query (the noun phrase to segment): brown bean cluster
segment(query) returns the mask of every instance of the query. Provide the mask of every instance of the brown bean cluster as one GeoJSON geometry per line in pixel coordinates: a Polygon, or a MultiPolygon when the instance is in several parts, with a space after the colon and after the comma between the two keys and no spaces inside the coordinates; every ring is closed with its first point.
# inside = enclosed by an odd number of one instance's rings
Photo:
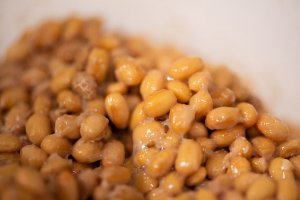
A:
{"type": "Polygon", "coordinates": [[[189,57],[169,47],[160,48],[152,46],[139,37],[127,37],[118,33],[109,33],[102,27],[102,21],[93,18],[84,20],[74,16],[62,21],[51,20],[25,32],[7,51],[6,57],[1,64],[0,79],[0,199],[7,200],[55,199],[66,200],[91,199],[100,200],[174,200],[262,200],[266,199],[295,200],[300,198],[300,138],[292,138],[285,123],[264,111],[258,100],[249,93],[236,76],[223,67],[213,67],[197,57],[189,57]]]}

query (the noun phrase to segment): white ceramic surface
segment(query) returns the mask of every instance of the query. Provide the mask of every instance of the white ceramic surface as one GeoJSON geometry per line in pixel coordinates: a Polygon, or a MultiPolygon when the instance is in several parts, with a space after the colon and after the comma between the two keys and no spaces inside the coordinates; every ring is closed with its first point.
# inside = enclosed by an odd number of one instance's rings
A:
{"type": "Polygon", "coordinates": [[[173,43],[178,47],[194,55],[201,55],[205,60],[218,64],[226,64],[243,78],[253,87],[253,92],[257,94],[271,111],[281,118],[286,119],[296,124],[300,122],[300,23],[300,0],[294,0],[228,0],[224,1],[208,0],[155,0],[149,1],[137,0],[31,0],[0,0],[0,54],[3,55],[4,50],[26,27],[31,26],[49,17],[61,17],[73,14],[88,16],[98,15],[104,17],[109,29],[122,31],[135,34],[142,34],[155,41],[173,43]]]}

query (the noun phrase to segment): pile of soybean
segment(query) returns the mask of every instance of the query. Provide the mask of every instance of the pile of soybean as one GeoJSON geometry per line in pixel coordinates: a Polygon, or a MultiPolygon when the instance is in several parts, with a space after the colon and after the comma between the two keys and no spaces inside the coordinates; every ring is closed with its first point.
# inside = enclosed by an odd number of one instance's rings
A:
{"type": "Polygon", "coordinates": [[[23,33],[20,37],[8,50],[0,65],[0,197],[4,200],[58,199],[63,200],[93,199],[98,200],[217,200],[262,200],[266,199],[295,200],[300,198],[300,139],[291,137],[287,125],[264,110],[258,100],[244,87],[239,79],[224,67],[214,67],[204,62],[201,58],[188,56],[170,47],[155,47],[142,38],[107,32],[101,20],[94,18],[84,19],[73,16],[63,20],[50,20],[23,33]]]}

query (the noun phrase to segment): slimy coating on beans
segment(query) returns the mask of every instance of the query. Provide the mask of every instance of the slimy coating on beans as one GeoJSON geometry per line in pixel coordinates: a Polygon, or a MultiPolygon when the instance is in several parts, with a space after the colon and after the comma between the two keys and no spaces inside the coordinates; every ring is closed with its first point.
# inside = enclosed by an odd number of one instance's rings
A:
{"type": "Polygon", "coordinates": [[[15,199],[104,200],[262,200],[270,199],[283,200],[296,200],[300,198],[300,138],[292,134],[285,122],[268,113],[255,97],[246,88],[240,79],[225,67],[212,66],[199,57],[191,57],[170,47],[158,47],[139,37],[109,32],[101,20],[94,18],[84,19],[74,15],[64,20],[50,20],[24,33],[9,47],[5,56],[0,62],[0,199],[7,200],[15,199]]]}

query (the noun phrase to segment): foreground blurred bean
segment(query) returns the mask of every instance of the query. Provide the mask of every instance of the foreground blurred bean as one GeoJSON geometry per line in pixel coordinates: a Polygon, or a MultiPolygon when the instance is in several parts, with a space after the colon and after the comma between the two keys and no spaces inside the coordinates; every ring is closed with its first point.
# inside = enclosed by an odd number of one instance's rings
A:
{"type": "Polygon", "coordinates": [[[293,179],[285,179],[281,180],[278,180],[277,183],[277,199],[280,200],[296,200],[298,196],[298,194],[297,190],[298,190],[296,181],[293,179]]]}
{"type": "Polygon", "coordinates": [[[128,182],[129,182],[131,175],[130,171],[126,168],[121,166],[111,166],[103,168],[100,174],[100,177],[107,181],[111,184],[124,184],[128,182]]]}
{"type": "Polygon", "coordinates": [[[110,198],[113,199],[131,200],[142,200],[144,199],[141,193],[135,188],[131,186],[125,185],[117,185],[111,193],[110,198]]]}
{"type": "Polygon", "coordinates": [[[81,194],[83,197],[84,198],[88,198],[92,193],[97,185],[98,181],[97,174],[94,170],[88,169],[87,169],[78,174],[78,181],[81,194]]]}
{"type": "Polygon", "coordinates": [[[8,113],[6,115],[4,119],[5,125],[5,130],[9,132],[16,133],[21,133],[23,132],[26,121],[26,120],[30,114],[30,110],[27,104],[21,103],[19,103],[10,109],[8,113]]]}
{"type": "Polygon", "coordinates": [[[77,181],[75,178],[69,171],[65,170],[61,172],[60,172],[57,178],[58,186],[58,198],[61,200],[75,200],[79,199],[79,190],[77,181]]]}
{"type": "Polygon", "coordinates": [[[35,100],[34,102],[33,109],[35,113],[44,114],[50,113],[49,112],[51,108],[51,104],[52,104],[50,97],[49,97],[46,95],[38,95],[35,100]]]}
{"type": "Polygon", "coordinates": [[[64,159],[57,154],[51,154],[48,158],[44,163],[41,169],[41,173],[44,175],[49,176],[57,173],[65,169],[69,169],[71,166],[71,160],[64,159]]]}
{"type": "Polygon", "coordinates": [[[20,139],[16,136],[12,134],[7,133],[3,133],[1,134],[0,135],[0,151],[1,153],[8,152],[14,152],[18,151],[21,147],[21,143],[20,139]]]}
{"type": "Polygon", "coordinates": [[[46,160],[48,156],[47,155],[45,151],[34,145],[27,145],[23,147],[20,152],[21,162],[23,165],[27,165],[36,168],[41,168],[43,164],[46,160]]]}
{"type": "Polygon", "coordinates": [[[249,200],[262,200],[270,198],[275,194],[276,190],[276,186],[272,179],[266,176],[261,176],[251,184],[246,193],[246,199],[249,200]]]}
{"type": "Polygon", "coordinates": [[[44,183],[43,179],[40,173],[34,169],[28,168],[23,167],[18,169],[15,176],[16,177],[16,181],[18,184],[34,194],[41,195],[45,194],[46,192],[46,187],[44,183]]]}
{"type": "Polygon", "coordinates": [[[170,195],[175,195],[180,193],[181,192],[182,192],[184,184],[184,176],[181,175],[176,172],[172,172],[170,173],[162,179],[160,187],[161,187],[170,195]]]}
{"type": "Polygon", "coordinates": [[[51,127],[49,118],[46,115],[42,114],[34,114],[27,120],[26,125],[26,131],[28,138],[33,144],[40,145],[41,143],[47,135],[50,135],[51,131],[51,127]]]}
{"type": "Polygon", "coordinates": [[[20,102],[27,102],[28,98],[29,98],[27,93],[24,88],[20,87],[14,87],[12,88],[7,89],[3,91],[2,90],[0,101],[0,105],[1,109],[9,109],[13,107],[15,105],[20,102]]]}
{"type": "Polygon", "coordinates": [[[300,156],[296,156],[291,158],[290,159],[290,160],[293,165],[294,169],[294,173],[297,178],[300,179],[300,156]]]}
{"type": "Polygon", "coordinates": [[[188,186],[192,186],[200,184],[201,182],[205,180],[207,173],[206,168],[204,167],[200,167],[198,171],[192,174],[187,178],[186,183],[188,186]]]}
{"type": "Polygon", "coordinates": [[[204,188],[200,188],[196,193],[196,200],[203,200],[201,199],[210,200],[217,200],[217,198],[213,192],[209,190],[204,188]]]}

